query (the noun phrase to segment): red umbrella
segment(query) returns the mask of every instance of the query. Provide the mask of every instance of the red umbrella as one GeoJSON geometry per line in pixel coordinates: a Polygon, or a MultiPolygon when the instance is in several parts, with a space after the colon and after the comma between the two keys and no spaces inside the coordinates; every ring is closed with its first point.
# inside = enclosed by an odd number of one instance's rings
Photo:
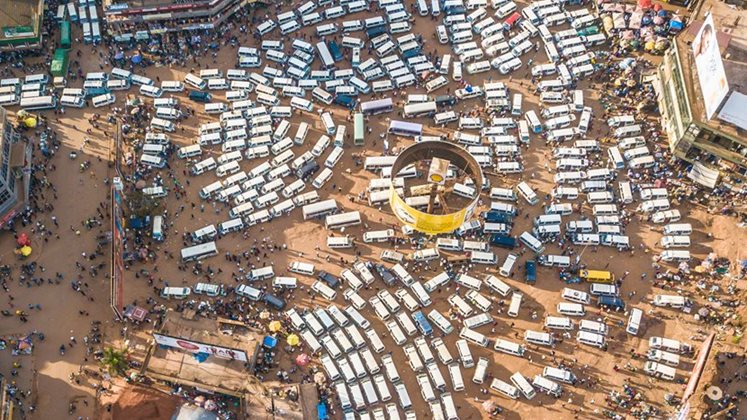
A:
{"type": "Polygon", "coordinates": [[[298,366],[303,366],[301,367],[308,365],[310,361],[310,356],[304,353],[302,353],[297,356],[295,361],[298,366]]]}
{"type": "Polygon", "coordinates": [[[638,7],[641,9],[647,9],[651,8],[652,4],[652,1],[650,0],[638,0],[638,7]]]}
{"type": "Polygon", "coordinates": [[[18,235],[17,241],[17,245],[22,247],[23,246],[30,246],[31,244],[28,236],[26,233],[22,233],[18,235]]]}

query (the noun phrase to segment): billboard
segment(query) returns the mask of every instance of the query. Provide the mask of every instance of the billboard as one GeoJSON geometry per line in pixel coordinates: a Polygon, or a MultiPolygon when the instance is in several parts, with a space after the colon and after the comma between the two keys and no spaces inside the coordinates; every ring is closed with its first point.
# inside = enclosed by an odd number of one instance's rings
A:
{"type": "Polygon", "coordinates": [[[718,44],[716,31],[713,16],[709,13],[692,44],[692,49],[699,81],[703,97],[704,105],[707,119],[711,119],[728,92],[729,88],[718,44]]]}
{"type": "Polygon", "coordinates": [[[465,208],[453,213],[440,215],[423,212],[408,205],[397,192],[392,184],[390,191],[390,205],[396,217],[403,223],[422,233],[430,235],[452,232],[461,226],[465,220],[470,218],[478,202],[478,198],[476,198],[465,208]]]}
{"type": "Polygon", "coordinates": [[[125,235],[124,230],[124,221],[122,209],[123,205],[123,194],[112,185],[111,203],[112,207],[112,227],[111,252],[112,258],[111,265],[110,288],[110,304],[112,309],[118,318],[122,319],[122,312],[124,305],[124,260],[123,256],[125,235]]]}
{"type": "Polygon", "coordinates": [[[193,353],[204,353],[224,359],[238,360],[243,362],[247,362],[248,358],[245,351],[207,344],[205,344],[155,333],[153,335],[156,343],[165,346],[182,350],[193,353]]]}
{"type": "MultiPolygon", "coordinates": [[[[122,192],[113,183],[111,193],[111,230],[112,234],[111,247],[110,300],[110,305],[118,319],[122,319],[124,306],[124,244],[126,238],[124,228],[124,215],[123,211],[125,198],[122,192]]],[[[115,137],[114,160],[115,173],[120,180],[124,180],[121,165],[122,160],[121,139],[121,125],[118,123],[115,137]]]]}
{"type": "Polygon", "coordinates": [[[722,120],[730,123],[742,129],[747,130],[747,114],[744,109],[747,109],[747,95],[741,93],[735,90],[731,94],[722,108],[719,112],[718,118],[722,120]]]}

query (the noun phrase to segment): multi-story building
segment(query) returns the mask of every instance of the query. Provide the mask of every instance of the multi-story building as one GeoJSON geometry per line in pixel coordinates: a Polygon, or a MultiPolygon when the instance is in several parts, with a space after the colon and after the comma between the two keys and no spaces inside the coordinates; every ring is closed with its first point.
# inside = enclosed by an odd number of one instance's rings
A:
{"type": "Polygon", "coordinates": [[[6,110],[0,107],[0,227],[4,226],[23,209],[27,200],[30,174],[26,169],[30,168],[31,150],[27,142],[22,140],[6,110]]]}
{"type": "MultiPolygon", "coordinates": [[[[664,129],[668,136],[670,149],[676,157],[694,164],[701,172],[705,171],[713,182],[719,175],[727,179],[732,177],[747,178],[747,132],[743,128],[719,118],[719,112],[707,119],[704,102],[691,45],[708,13],[713,15],[721,55],[731,95],[747,89],[747,68],[745,59],[747,52],[747,31],[739,22],[739,13],[735,13],[725,2],[705,2],[687,29],[676,38],[671,48],[667,50],[657,71],[657,84],[658,102],[664,129]]],[[[720,104],[723,108],[729,96],[720,104]]]]}
{"type": "Polygon", "coordinates": [[[134,32],[141,36],[168,32],[211,29],[218,27],[225,20],[245,6],[257,2],[258,0],[122,0],[103,0],[104,13],[108,24],[108,29],[111,34],[116,35],[134,32]]]}
{"type": "Polygon", "coordinates": [[[44,7],[44,0],[13,0],[11,1],[0,1],[0,27],[2,27],[2,31],[0,31],[0,51],[12,51],[19,50],[36,49],[41,47],[42,39],[42,27],[44,7]]]}

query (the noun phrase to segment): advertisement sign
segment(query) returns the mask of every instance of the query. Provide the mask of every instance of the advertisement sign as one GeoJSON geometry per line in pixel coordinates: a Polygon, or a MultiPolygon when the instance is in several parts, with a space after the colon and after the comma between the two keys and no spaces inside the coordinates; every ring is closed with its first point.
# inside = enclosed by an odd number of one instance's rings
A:
{"type": "Polygon", "coordinates": [[[238,360],[244,362],[248,361],[247,355],[244,351],[196,342],[179,338],[172,337],[156,333],[154,333],[153,335],[157,344],[186,351],[193,353],[204,353],[225,359],[238,360]]]}
{"type": "Polygon", "coordinates": [[[713,16],[709,13],[692,44],[693,54],[695,61],[699,82],[701,89],[707,118],[711,119],[728,92],[729,88],[718,44],[716,31],[713,16]]]}
{"type": "Polygon", "coordinates": [[[124,260],[123,256],[124,244],[123,214],[122,209],[123,200],[122,193],[112,186],[112,198],[111,202],[112,208],[112,254],[110,282],[110,306],[118,318],[122,319],[122,309],[124,306],[124,260]]]}
{"type": "Polygon", "coordinates": [[[451,232],[455,230],[463,224],[471,215],[477,203],[477,198],[466,207],[454,213],[446,214],[442,215],[430,214],[420,211],[410,206],[403,200],[392,186],[390,189],[390,205],[395,215],[401,222],[410,226],[417,231],[430,235],[451,232]]]}
{"type": "Polygon", "coordinates": [[[32,37],[35,35],[33,27],[29,26],[8,26],[2,28],[3,32],[5,38],[21,38],[32,37]]]}
{"type": "Polygon", "coordinates": [[[118,11],[127,10],[130,6],[126,3],[112,3],[114,4],[110,4],[106,9],[108,11],[118,11]]]}
{"type": "Polygon", "coordinates": [[[733,91],[720,111],[718,117],[720,120],[728,122],[747,131],[747,111],[747,95],[737,91],[733,91]]]}

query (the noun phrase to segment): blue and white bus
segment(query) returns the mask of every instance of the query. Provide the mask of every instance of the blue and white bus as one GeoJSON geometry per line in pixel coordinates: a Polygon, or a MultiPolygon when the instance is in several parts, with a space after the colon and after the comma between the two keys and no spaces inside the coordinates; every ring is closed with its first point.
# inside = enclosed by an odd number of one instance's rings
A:
{"type": "Polygon", "coordinates": [[[395,120],[391,120],[388,130],[389,133],[402,136],[409,137],[413,137],[422,135],[422,124],[412,123],[401,121],[395,120]]]}
{"type": "Polygon", "coordinates": [[[318,42],[316,46],[323,64],[324,69],[328,69],[334,67],[335,63],[329,50],[325,42],[318,42]]]}
{"type": "Polygon", "coordinates": [[[20,107],[27,110],[43,110],[52,109],[57,106],[57,101],[56,97],[52,96],[36,96],[38,97],[22,98],[20,101],[20,107]]]}
{"type": "Polygon", "coordinates": [[[368,115],[375,115],[392,111],[393,107],[393,102],[391,98],[383,98],[383,99],[364,102],[360,103],[360,109],[363,114],[368,115]]]}
{"type": "Polygon", "coordinates": [[[616,169],[625,169],[625,163],[618,147],[614,146],[608,149],[608,155],[611,166],[616,169]]]}
{"type": "Polygon", "coordinates": [[[433,332],[432,325],[431,327],[430,323],[421,311],[416,311],[411,315],[417,327],[424,336],[431,336],[433,332]]]}
{"type": "Polygon", "coordinates": [[[536,114],[534,110],[528,110],[525,114],[525,119],[529,127],[533,132],[538,134],[542,132],[542,125],[536,114]]]}

